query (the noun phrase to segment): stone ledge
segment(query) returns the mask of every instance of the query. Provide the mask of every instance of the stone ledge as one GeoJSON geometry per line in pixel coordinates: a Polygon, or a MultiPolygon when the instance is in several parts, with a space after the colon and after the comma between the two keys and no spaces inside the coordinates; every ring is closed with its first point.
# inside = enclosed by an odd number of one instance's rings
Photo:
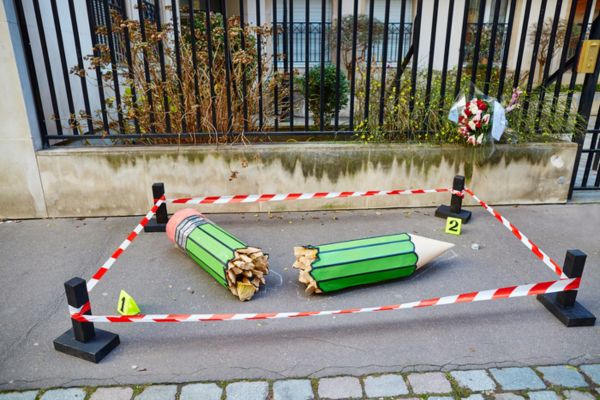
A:
{"type": "MultiPolygon", "coordinates": [[[[214,195],[438,188],[449,188],[455,174],[465,175],[469,186],[485,201],[494,204],[520,204],[565,203],[577,146],[571,143],[549,143],[514,145],[497,145],[490,156],[489,150],[450,146],[392,144],[381,145],[320,143],[316,144],[274,144],[243,146],[204,146],[184,147],[164,146],[142,147],[86,147],[43,150],[36,153],[49,217],[82,217],[145,214],[151,205],[150,187],[153,182],[164,182],[169,197],[186,197],[198,195],[214,195]]],[[[204,212],[264,212],[399,207],[429,207],[449,202],[448,195],[443,193],[407,196],[387,196],[243,204],[203,205],[204,212]]],[[[10,207],[1,211],[6,218],[12,213],[10,207]]],[[[467,197],[464,204],[477,204],[467,197]]],[[[178,209],[170,205],[170,211],[178,209]]]]}

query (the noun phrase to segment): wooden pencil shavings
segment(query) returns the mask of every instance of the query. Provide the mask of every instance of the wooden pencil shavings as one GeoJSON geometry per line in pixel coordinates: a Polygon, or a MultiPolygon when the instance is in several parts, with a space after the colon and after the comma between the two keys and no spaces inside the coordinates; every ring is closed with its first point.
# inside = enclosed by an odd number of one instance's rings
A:
{"type": "Polygon", "coordinates": [[[266,282],[264,276],[269,273],[268,260],[268,256],[263,253],[261,249],[253,247],[236,249],[234,253],[234,259],[227,263],[227,270],[226,277],[228,286],[231,292],[242,301],[250,300],[259,289],[266,282]]]}
{"type": "Polygon", "coordinates": [[[315,293],[323,293],[318,287],[317,283],[310,274],[312,268],[312,264],[316,259],[319,250],[303,247],[294,247],[294,253],[296,260],[293,265],[293,268],[300,270],[299,277],[300,282],[307,285],[305,291],[308,295],[315,293]]]}

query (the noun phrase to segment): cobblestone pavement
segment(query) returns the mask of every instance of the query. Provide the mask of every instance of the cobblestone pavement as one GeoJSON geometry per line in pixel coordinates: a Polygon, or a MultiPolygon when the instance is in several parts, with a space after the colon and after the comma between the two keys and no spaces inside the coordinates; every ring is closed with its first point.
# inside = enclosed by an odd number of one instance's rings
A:
{"type": "Polygon", "coordinates": [[[450,400],[457,399],[480,400],[492,399],[505,400],[600,400],[600,363],[577,366],[567,365],[498,368],[474,370],[460,370],[445,372],[391,373],[363,376],[340,376],[315,379],[291,379],[271,381],[264,380],[252,381],[216,382],[130,386],[70,388],[59,388],[0,393],[0,400],[212,400],[264,400],[359,399],[450,400]]]}

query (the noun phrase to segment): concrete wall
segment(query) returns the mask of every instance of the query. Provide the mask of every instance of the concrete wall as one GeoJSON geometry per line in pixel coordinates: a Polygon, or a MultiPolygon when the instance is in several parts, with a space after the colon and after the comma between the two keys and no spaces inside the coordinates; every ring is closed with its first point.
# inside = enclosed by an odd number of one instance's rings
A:
{"type": "MultiPolygon", "coordinates": [[[[512,146],[497,146],[493,154],[487,150],[448,146],[334,144],[272,145],[209,147],[94,148],[45,150],[37,153],[49,217],[123,215],[145,213],[151,204],[151,182],[160,181],[165,183],[168,197],[239,194],[422,188],[437,188],[450,187],[454,174],[466,174],[469,184],[481,198],[494,204],[565,203],[576,150],[574,143],[512,146]]],[[[295,201],[241,205],[202,206],[201,210],[209,212],[307,210],[319,209],[418,206],[432,206],[448,201],[448,194],[435,194],[391,197],[295,201]]]]}
{"type": "Polygon", "coordinates": [[[12,5],[12,1],[0,2],[0,72],[0,86],[3,94],[0,98],[0,112],[2,122],[0,129],[0,217],[9,216],[14,218],[23,217],[43,217],[47,215],[44,200],[44,196],[38,172],[37,161],[35,155],[35,148],[38,144],[32,139],[31,132],[38,130],[33,117],[28,114],[28,110],[34,109],[28,86],[22,84],[20,77],[24,77],[23,82],[27,82],[27,71],[24,63],[20,38],[14,33],[18,31],[16,19],[12,5]]]}

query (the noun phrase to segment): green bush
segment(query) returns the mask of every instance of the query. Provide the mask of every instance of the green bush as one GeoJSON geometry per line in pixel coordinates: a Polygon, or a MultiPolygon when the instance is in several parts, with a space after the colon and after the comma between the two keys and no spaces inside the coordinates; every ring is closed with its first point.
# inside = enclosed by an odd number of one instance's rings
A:
{"type": "MultiPolygon", "coordinates": [[[[336,67],[330,64],[325,66],[323,76],[324,80],[323,95],[323,123],[325,127],[330,127],[332,118],[335,114],[337,100],[339,95],[339,109],[341,110],[347,105],[349,97],[349,88],[347,79],[344,73],[340,71],[340,82],[338,90],[336,90],[336,82],[337,80],[336,67]]],[[[312,115],[315,125],[320,126],[321,98],[321,70],[320,66],[316,66],[309,69],[308,76],[308,100],[305,91],[305,83],[306,75],[297,78],[300,91],[309,105],[309,109],[312,115]]]]}

